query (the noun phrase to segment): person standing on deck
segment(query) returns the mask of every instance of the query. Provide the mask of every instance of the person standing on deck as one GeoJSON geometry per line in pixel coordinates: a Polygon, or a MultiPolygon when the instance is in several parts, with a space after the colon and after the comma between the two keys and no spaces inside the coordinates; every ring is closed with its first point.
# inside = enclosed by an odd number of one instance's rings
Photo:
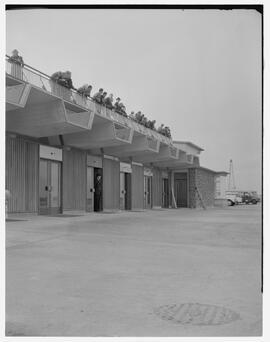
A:
{"type": "Polygon", "coordinates": [[[23,79],[23,72],[24,62],[22,56],[19,56],[19,53],[17,49],[12,50],[12,54],[9,58],[8,60],[11,64],[11,75],[17,78],[22,79],[23,79]]]}

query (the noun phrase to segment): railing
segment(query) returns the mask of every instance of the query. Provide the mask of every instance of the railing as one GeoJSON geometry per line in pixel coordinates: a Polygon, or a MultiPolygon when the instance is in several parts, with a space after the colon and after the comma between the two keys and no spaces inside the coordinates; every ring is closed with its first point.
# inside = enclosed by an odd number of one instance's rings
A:
{"type": "Polygon", "coordinates": [[[116,137],[120,139],[128,142],[130,139],[131,129],[129,127],[125,128],[122,127],[122,126],[115,124],[114,123],[115,133],[116,137]]]}
{"type": "Polygon", "coordinates": [[[158,147],[158,142],[157,140],[150,137],[147,137],[147,140],[149,148],[151,148],[153,150],[157,151],[158,147]]]}
{"type": "Polygon", "coordinates": [[[163,142],[164,144],[172,145],[172,139],[165,136],[140,124],[133,120],[105,107],[95,102],[91,99],[83,96],[74,90],[70,89],[58,84],[54,81],[46,74],[26,64],[23,67],[8,60],[9,56],[6,55],[6,72],[15,78],[22,80],[44,90],[69,102],[93,111],[99,115],[119,123],[133,129],[138,132],[163,142]]]}
{"type": "Polygon", "coordinates": [[[177,148],[175,147],[170,146],[170,150],[171,156],[176,157],[177,155],[177,148]]]}

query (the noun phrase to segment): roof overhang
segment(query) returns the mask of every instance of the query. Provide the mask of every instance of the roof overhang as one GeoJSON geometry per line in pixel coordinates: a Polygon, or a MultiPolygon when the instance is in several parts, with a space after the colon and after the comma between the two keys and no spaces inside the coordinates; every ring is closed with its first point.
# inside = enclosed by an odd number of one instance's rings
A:
{"type": "Polygon", "coordinates": [[[158,153],[148,153],[138,154],[133,157],[133,160],[140,163],[145,164],[150,164],[160,162],[166,162],[172,160],[177,160],[179,156],[179,150],[175,147],[170,145],[160,144],[160,147],[158,153]]]}
{"type": "Polygon", "coordinates": [[[156,154],[159,152],[160,146],[160,142],[157,140],[148,136],[142,135],[134,134],[132,142],[132,144],[128,145],[124,145],[116,147],[108,147],[104,149],[104,153],[111,155],[116,156],[122,159],[125,159],[131,157],[136,157],[137,156],[149,154],[149,155],[156,154]]]}
{"type": "Polygon", "coordinates": [[[84,110],[80,107],[68,104],[58,97],[55,97],[40,89],[25,83],[22,83],[7,87],[7,92],[6,101],[7,105],[6,120],[6,129],[11,132],[33,137],[45,137],[83,131],[86,130],[91,130],[94,116],[93,112],[86,110],[84,110]]]}
{"type": "Polygon", "coordinates": [[[110,146],[116,146],[126,144],[131,144],[132,139],[133,135],[133,130],[117,123],[109,121],[94,125],[92,131],[90,131],[64,135],[63,138],[65,145],[76,147],[83,149],[89,149],[102,148],[110,146]]]}
{"type": "Polygon", "coordinates": [[[203,149],[197,145],[191,142],[185,141],[173,141],[173,144],[188,154],[191,154],[196,155],[201,154],[199,153],[205,150],[203,149]]]}

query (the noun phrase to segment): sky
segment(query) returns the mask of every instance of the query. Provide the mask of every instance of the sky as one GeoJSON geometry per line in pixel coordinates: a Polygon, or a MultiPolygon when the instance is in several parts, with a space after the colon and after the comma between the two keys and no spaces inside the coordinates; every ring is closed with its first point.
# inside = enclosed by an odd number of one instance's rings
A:
{"type": "Polygon", "coordinates": [[[200,158],[202,166],[218,171],[229,171],[229,160],[233,160],[236,187],[240,189],[255,190],[261,193],[262,88],[261,39],[261,14],[254,10],[205,10],[87,9],[35,9],[33,10],[6,11],[6,53],[10,54],[14,48],[18,49],[27,64],[49,75],[56,71],[70,70],[75,88],[87,83],[92,84],[94,93],[101,87],[121,98],[128,111],[141,111],[150,119],[156,119],[158,127],[161,123],[169,126],[174,140],[191,141],[204,149],[200,158]]]}

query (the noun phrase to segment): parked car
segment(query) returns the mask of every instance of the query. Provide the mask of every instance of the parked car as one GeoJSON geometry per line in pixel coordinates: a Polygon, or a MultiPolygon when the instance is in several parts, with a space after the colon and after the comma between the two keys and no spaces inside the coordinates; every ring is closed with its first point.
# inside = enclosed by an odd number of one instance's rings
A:
{"type": "Polygon", "coordinates": [[[226,196],[228,203],[228,205],[233,206],[239,204],[256,204],[261,200],[255,191],[239,191],[233,190],[231,191],[226,191],[226,196]]]}

